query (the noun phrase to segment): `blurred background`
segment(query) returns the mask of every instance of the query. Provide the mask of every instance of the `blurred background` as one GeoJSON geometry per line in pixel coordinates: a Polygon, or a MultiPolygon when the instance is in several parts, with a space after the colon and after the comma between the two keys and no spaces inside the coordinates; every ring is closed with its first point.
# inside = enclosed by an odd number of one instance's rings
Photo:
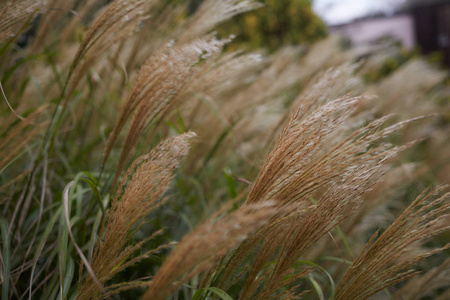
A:
{"type": "Polygon", "coordinates": [[[412,49],[417,46],[423,54],[441,53],[443,63],[450,68],[450,0],[383,0],[379,1],[363,0],[314,0],[313,5],[314,9],[326,22],[329,27],[330,32],[343,35],[354,45],[360,45],[374,42],[383,38],[390,37],[400,42],[405,48],[412,49]]]}
{"type": "MultiPolygon", "coordinates": [[[[220,26],[219,32],[237,35],[236,42],[231,46],[232,50],[245,47],[249,50],[263,48],[273,52],[283,46],[291,45],[310,44],[331,34],[336,34],[343,38],[343,47],[359,48],[389,43],[396,43],[405,52],[414,52],[414,55],[426,55],[429,60],[447,68],[450,68],[450,0],[382,0],[378,1],[364,0],[259,0],[265,5],[256,11],[239,16],[220,26]]],[[[190,0],[190,11],[194,12],[203,0],[190,0]]]]}

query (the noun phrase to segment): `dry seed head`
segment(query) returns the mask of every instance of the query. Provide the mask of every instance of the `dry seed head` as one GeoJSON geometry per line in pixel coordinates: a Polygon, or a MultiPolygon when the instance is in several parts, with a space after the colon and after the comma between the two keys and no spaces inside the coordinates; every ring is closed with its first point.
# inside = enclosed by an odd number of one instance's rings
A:
{"type": "MultiPolygon", "coordinates": [[[[211,59],[206,62],[201,70],[196,73],[177,96],[176,103],[182,107],[180,110],[187,127],[197,132],[201,138],[201,142],[209,143],[217,132],[218,128],[225,126],[231,128],[231,121],[227,111],[223,109],[225,104],[233,99],[233,95],[240,89],[252,81],[257,73],[266,65],[266,60],[259,54],[254,53],[248,54],[243,54],[239,52],[227,53],[222,55],[215,60],[211,59]],[[211,113],[211,106],[212,106],[217,114],[211,113]]],[[[209,147],[198,147],[195,153],[198,157],[204,156],[209,147]]],[[[243,103],[235,103],[238,108],[243,103]]]]}
{"type": "Polygon", "coordinates": [[[359,65],[357,64],[345,63],[337,67],[331,68],[322,74],[318,76],[316,80],[305,89],[294,101],[291,107],[295,109],[301,106],[302,108],[302,117],[308,116],[310,114],[318,107],[331,101],[338,97],[343,97],[345,94],[350,92],[357,87],[360,83],[357,78],[353,74],[359,65]]]}
{"type": "MultiPolygon", "coordinates": [[[[222,100],[222,97],[225,93],[234,91],[249,80],[249,78],[254,77],[254,73],[261,69],[265,64],[265,60],[261,55],[256,53],[244,54],[240,52],[235,52],[231,53],[226,53],[222,55],[215,60],[209,60],[201,72],[197,72],[190,82],[187,91],[185,88],[183,95],[188,97],[187,93],[198,93],[217,100],[222,100]]],[[[198,116],[197,117],[202,118],[202,116],[198,116]]],[[[193,103],[187,103],[191,105],[193,103]]]]}
{"type": "MultiPolygon", "coordinates": [[[[342,180],[332,185],[329,189],[318,201],[316,205],[312,205],[301,214],[293,215],[288,218],[281,216],[277,221],[277,226],[273,227],[262,228],[264,240],[261,249],[266,251],[259,251],[255,256],[254,269],[248,278],[243,289],[244,299],[252,299],[256,297],[265,297],[271,295],[285,285],[283,278],[294,274],[293,264],[316,242],[344,219],[359,205],[362,196],[379,178],[379,165],[366,165],[358,168],[342,180]],[[268,269],[266,264],[271,261],[275,262],[272,268],[268,269]]],[[[308,199],[299,199],[304,201],[308,199]]]]}
{"type": "MultiPolygon", "coordinates": [[[[414,120],[399,123],[385,129],[381,129],[389,117],[378,120],[339,139],[330,139],[338,127],[346,121],[355,109],[361,99],[345,97],[324,105],[307,117],[301,116],[302,106],[292,117],[263,167],[245,203],[256,203],[260,201],[273,200],[279,207],[297,203],[310,204],[310,198],[319,196],[317,204],[310,207],[307,214],[302,214],[295,218],[287,218],[279,215],[279,227],[268,226],[260,229],[268,244],[261,243],[265,251],[260,251],[255,258],[254,267],[250,272],[242,293],[247,298],[272,295],[283,285],[280,280],[288,275],[297,259],[324,235],[336,226],[358,207],[361,201],[361,196],[371,189],[382,177],[381,167],[386,160],[401,151],[405,147],[394,147],[388,143],[381,142],[383,138],[414,120]],[[264,268],[271,259],[275,259],[276,265],[270,270],[264,268]],[[315,195],[319,188],[328,190],[315,195]],[[282,241],[276,242],[278,236],[285,236],[282,241]]],[[[228,277],[232,273],[231,269],[238,266],[257,244],[258,240],[251,240],[240,247],[239,257],[233,258],[226,273],[228,277]]]]}
{"type": "Polygon", "coordinates": [[[232,101],[227,101],[224,106],[223,110],[228,112],[230,118],[236,118],[241,115],[243,111],[269,101],[299,81],[298,65],[296,61],[300,51],[300,48],[291,48],[289,49],[270,57],[270,65],[263,70],[263,71],[249,88],[235,97],[232,101]]]}
{"type": "Polygon", "coordinates": [[[160,269],[155,276],[152,284],[145,294],[143,299],[161,300],[165,299],[184,282],[192,277],[213,267],[217,259],[224,255],[236,245],[248,237],[253,232],[265,224],[278,210],[269,203],[261,203],[253,205],[246,205],[239,210],[225,215],[219,218],[215,216],[196,228],[193,232],[185,236],[170,255],[167,258],[160,269]]]}
{"type": "Polygon", "coordinates": [[[17,34],[20,27],[24,25],[25,21],[31,17],[36,13],[44,10],[47,1],[41,0],[11,0],[3,2],[0,10],[0,41],[9,37],[13,37],[17,34]]]}
{"type": "Polygon", "coordinates": [[[135,113],[123,148],[116,172],[116,180],[125,166],[137,143],[139,138],[147,127],[158,118],[161,118],[171,107],[175,96],[185,84],[194,71],[194,67],[200,60],[220,53],[223,47],[229,40],[219,40],[212,38],[196,39],[191,43],[164,49],[150,58],[141,69],[136,77],[134,86],[129,94],[121,111],[118,121],[108,139],[103,158],[103,164],[105,163],[114,144],[124,126],[133,113],[135,113]]]}
{"type": "Polygon", "coordinates": [[[102,37],[111,33],[118,33],[111,30],[116,30],[130,21],[142,15],[145,11],[144,9],[148,3],[153,1],[137,0],[128,1],[126,0],[116,0],[108,6],[90,27],[80,46],[76,56],[73,62],[78,62],[81,58],[85,56],[86,54],[95,43],[102,40],[102,37]]]}
{"type": "Polygon", "coordinates": [[[441,249],[434,250],[403,262],[399,259],[408,251],[408,247],[414,243],[425,240],[437,234],[450,229],[442,220],[448,217],[450,206],[450,192],[439,196],[446,188],[438,188],[430,192],[425,191],[418,197],[409,206],[385,232],[376,239],[377,232],[371,239],[361,253],[355,260],[351,269],[349,269],[337,288],[336,299],[364,299],[385,288],[411,277],[416,274],[414,270],[409,268],[419,261],[437,252],[450,247],[449,243],[441,249]]]}
{"type": "Polygon", "coordinates": [[[284,202],[288,201],[274,195],[284,186],[293,181],[301,175],[302,167],[310,162],[318,152],[322,141],[328,135],[350,115],[358,101],[358,98],[341,98],[322,107],[301,123],[299,119],[301,109],[293,115],[274,148],[269,155],[245,203],[253,203],[270,199],[269,194],[284,202]]]}
{"type": "MultiPolygon", "coordinates": [[[[128,262],[124,263],[133,252],[138,249],[144,241],[137,245],[124,249],[133,227],[141,218],[147,215],[162,203],[161,197],[167,189],[181,160],[189,152],[189,140],[196,135],[192,132],[168,139],[160,144],[148,154],[137,159],[129,169],[121,183],[111,208],[107,213],[100,231],[99,240],[92,261],[92,268],[101,284],[105,284],[112,276],[131,264],[151,253],[158,251],[159,249],[154,250],[128,262]]],[[[87,277],[80,289],[79,300],[88,295],[98,295],[99,290],[91,278],[87,277]]],[[[163,244],[162,249],[168,246],[163,244]]]]}
{"type": "Polygon", "coordinates": [[[70,79],[67,94],[68,98],[72,94],[79,82],[89,69],[94,65],[98,58],[111,48],[112,45],[124,39],[137,31],[139,25],[144,18],[144,15],[155,1],[135,0],[128,1],[124,0],[116,0],[108,6],[94,22],[90,27],[80,45],[73,61],[69,73],[70,79]]]}
{"type": "Polygon", "coordinates": [[[414,300],[418,300],[437,289],[447,287],[450,280],[450,258],[448,258],[440,265],[430,270],[423,275],[419,275],[415,277],[410,280],[399,290],[394,295],[395,299],[400,300],[404,300],[409,299],[414,300]]]}
{"type": "Polygon", "coordinates": [[[395,216],[387,210],[388,201],[396,190],[403,187],[409,182],[410,182],[420,174],[425,174],[428,170],[422,166],[414,163],[410,163],[394,167],[393,165],[384,165],[382,169],[383,174],[383,180],[374,186],[364,197],[364,201],[355,214],[349,217],[341,227],[341,228],[348,236],[358,235],[363,232],[367,232],[370,228],[375,228],[381,224],[391,223],[395,220],[395,216]]]}

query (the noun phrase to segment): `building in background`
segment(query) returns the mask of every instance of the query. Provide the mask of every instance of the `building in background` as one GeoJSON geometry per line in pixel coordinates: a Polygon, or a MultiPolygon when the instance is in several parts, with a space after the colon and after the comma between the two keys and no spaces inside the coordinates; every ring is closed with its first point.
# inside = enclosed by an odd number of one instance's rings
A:
{"type": "Polygon", "coordinates": [[[358,19],[346,24],[338,25],[329,27],[331,32],[341,34],[349,39],[356,46],[374,41],[383,37],[391,37],[398,40],[407,48],[411,48],[417,45],[425,55],[438,51],[442,54],[443,62],[450,68],[450,1],[446,1],[415,1],[415,3],[410,5],[403,11],[391,16],[374,16],[358,19]]]}
{"type": "Polygon", "coordinates": [[[414,18],[415,30],[415,35],[416,41],[424,54],[429,54],[436,51],[441,51],[445,64],[450,67],[450,1],[433,1],[436,3],[430,4],[417,4],[412,6],[411,14],[414,18]]]}
{"type": "Polygon", "coordinates": [[[414,19],[412,15],[408,13],[409,14],[400,14],[392,16],[381,16],[358,19],[346,24],[338,25],[330,27],[330,32],[340,34],[350,39],[353,45],[358,46],[374,41],[387,36],[392,37],[400,41],[405,47],[410,48],[414,47],[416,43],[414,28],[414,19]]]}

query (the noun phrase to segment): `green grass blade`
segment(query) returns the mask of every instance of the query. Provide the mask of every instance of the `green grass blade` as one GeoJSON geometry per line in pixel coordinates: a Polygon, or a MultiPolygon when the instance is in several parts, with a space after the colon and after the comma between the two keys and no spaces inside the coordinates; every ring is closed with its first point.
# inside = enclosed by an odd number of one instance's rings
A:
{"type": "Polygon", "coordinates": [[[329,279],[331,287],[331,294],[329,300],[334,300],[335,296],[335,292],[336,288],[334,281],[331,275],[322,267],[312,262],[303,260],[300,260],[296,262],[296,265],[299,265],[304,264],[313,266],[321,271],[326,274],[329,279]]]}
{"type": "Polygon", "coordinates": [[[196,94],[197,98],[208,107],[213,114],[217,117],[226,128],[231,129],[232,126],[229,123],[221,114],[219,109],[215,107],[214,106],[208,99],[199,94],[196,94]]]}
{"type": "Polygon", "coordinates": [[[29,56],[17,61],[10,69],[6,70],[1,80],[1,81],[4,85],[11,77],[15,70],[17,70],[20,66],[29,61],[32,61],[44,55],[42,54],[35,54],[37,55],[33,55],[29,56]]]}
{"type": "Polygon", "coordinates": [[[325,256],[323,257],[318,258],[320,259],[334,261],[342,263],[344,263],[351,266],[353,263],[353,262],[349,260],[345,260],[339,257],[325,256]]]}
{"type": "Polygon", "coordinates": [[[32,83],[35,88],[37,97],[39,100],[41,104],[47,103],[46,102],[46,101],[43,90],[42,91],[41,85],[39,81],[36,77],[32,76],[31,75],[30,79],[32,83]]]}
{"type": "Polygon", "coordinates": [[[315,280],[313,276],[308,276],[308,280],[310,281],[317,293],[319,297],[319,299],[324,300],[325,300],[324,294],[321,288],[319,283],[315,280]]]}
{"type": "Polygon", "coordinates": [[[88,184],[94,194],[94,195],[101,210],[103,215],[104,215],[105,211],[101,197],[96,185],[92,180],[84,178],[80,178],[80,179],[88,184]]]}
{"type": "MultiPolygon", "coordinates": [[[[62,281],[65,276],[66,272],[67,260],[69,251],[68,236],[68,226],[65,226],[65,221],[63,213],[62,215],[61,213],[59,226],[58,243],[59,264],[60,280],[60,290],[62,293],[62,287],[63,283],[62,281]]],[[[66,209],[70,210],[70,206],[66,209]]]]}
{"type": "Polygon", "coordinates": [[[338,233],[345,245],[347,251],[353,259],[353,257],[354,255],[352,250],[351,249],[350,245],[346,236],[339,226],[336,226],[336,229],[338,233]]]}
{"type": "Polygon", "coordinates": [[[236,122],[232,123],[231,128],[229,128],[227,127],[223,132],[217,139],[215,143],[207,155],[204,161],[203,165],[206,166],[215,154],[219,148],[220,146],[224,141],[227,136],[231,133],[232,133],[232,127],[233,127],[237,124],[237,120],[236,122]]]}
{"type": "Polygon", "coordinates": [[[88,172],[81,172],[76,175],[76,176],[74,180],[74,184],[78,183],[80,181],[87,183],[94,195],[97,203],[100,208],[103,216],[105,212],[105,207],[102,200],[102,197],[97,187],[98,183],[97,179],[90,173],[88,172]],[[84,175],[90,178],[88,178],[80,177],[84,175]]]}
{"type": "Polygon", "coordinates": [[[62,210],[62,208],[60,207],[48,224],[43,234],[40,239],[40,242],[38,246],[37,250],[33,259],[33,264],[31,272],[30,280],[29,293],[29,299],[31,299],[32,295],[32,287],[34,279],[34,274],[38,260],[49,235],[50,235],[56,222],[60,217],[62,210]]]}
{"type": "Polygon", "coordinates": [[[67,261],[67,267],[65,276],[63,280],[63,293],[62,298],[60,294],[58,297],[58,299],[67,299],[67,296],[74,276],[75,270],[75,264],[73,260],[74,259],[69,258],[67,261]]]}
{"type": "Polygon", "coordinates": [[[2,252],[3,262],[4,266],[3,269],[2,296],[2,300],[9,300],[9,290],[10,270],[11,266],[10,265],[10,237],[8,233],[9,225],[7,221],[3,219],[0,219],[0,225],[2,240],[3,247],[2,252]]]}
{"type": "Polygon", "coordinates": [[[205,289],[198,289],[195,293],[192,298],[192,300],[199,300],[204,290],[205,289]]]}
{"type": "Polygon", "coordinates": [[[186,132],[187,132],[187,127],[186,129],[185,123],[180,112],[179,110],[177,113],[176,125],[173,121],[167,120],[165,121],[167,125],[168,125],[175,130],[178,134],[182,134],[186,132]]]}
{"type": "Polygon", "coordinates": [[[92,231],[88,246],[88,249],[90,249],[89,254],[89,260],[93,259],[92,258],[95,246],[95,243],[97,239],[97,231],[99,230],[100,224],[103,218],[103,212],[102,214],[99,210],[96,216],[92,230],[92,231]]]}
{"type": "Polygon", "coordinates": [[[73,180],[66,186],[63,192],[63,197],[64,215],[68,233],[72,241],[73,245],[78,253],[84,264],[84,266],[93,280],[103,293],[104,290],[102,285],[96,276],[89,262],[79,246],[78,245],[72,232],[71,228],[69,205],[69,191],[72,185],[76,183],[76,180],[73,180]]]}
{"type": "Polygon", "coordinates": [[[237,197],[237,192],[235,179],[230,175],[231,173],[231,171],[227,169],[226,169],[223,171],[224,173],[228,188],[228,192],[231,199],[233,199],[237,197]]]}
{"type": "Polygon", "coordinates": [[[222,300],[233,300],[230,295],[229,295],[224,291],[218,288],[214,287],[210,287],[206,290],[208,290],[219,296],[222,300]]]}
{"type": "Polygon", "coordinates": [[[209,287],[205,288],[197,290],[192,299],[193,300],[199,300],[201,296],[202,296],[204,292],[211,292],[215,294],[221,298],[223,300],[233,300],[231,296],[221,289],[220,289],[216,287],[209,287]]]}
{"type": "Polygon", "coordinates": [[[16,161],[31,149],[32,149],[39,144],[36,142],[28,147],[27,147],[16,156],[7,163],[0,171],[0,175],[12,164],[16,161]]]}

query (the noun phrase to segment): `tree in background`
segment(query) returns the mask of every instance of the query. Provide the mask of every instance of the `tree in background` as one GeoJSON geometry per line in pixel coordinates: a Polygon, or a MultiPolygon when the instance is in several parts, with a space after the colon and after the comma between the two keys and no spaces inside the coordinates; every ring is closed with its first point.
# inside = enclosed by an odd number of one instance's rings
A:
{"type": "MultiPolygon", "coordinates": [[[[266,48],[273,51],[285,45],[299,44],[313,42],[326,36],[327,30],[325,23],[315,13],[312,8],[312,0],[257,0],[264,6],[254,11],[236,16],[232,19],[219,26],[217,30],[222,36],[236,35],[236,40],[228,47],[243,49],[266,48]]],[[[175,5],[186,4],[186,15],[192,15],[200,6],[205,0],[168,0],[164,5],[175,5]]]]}
{"type": "Polygon", "coordinates": [[[265,6],[255,11],[241,15],[229,21],[222,25],[219,31],[224,34],[235,34],[237,43],[248,48],[267,48],[272,51],[284,45],[288,45],[312,42],[326,36],[327,32],[326,26],[322,20],[316,15],[312,8],[310,0],[259,0],[265,6]]]}

